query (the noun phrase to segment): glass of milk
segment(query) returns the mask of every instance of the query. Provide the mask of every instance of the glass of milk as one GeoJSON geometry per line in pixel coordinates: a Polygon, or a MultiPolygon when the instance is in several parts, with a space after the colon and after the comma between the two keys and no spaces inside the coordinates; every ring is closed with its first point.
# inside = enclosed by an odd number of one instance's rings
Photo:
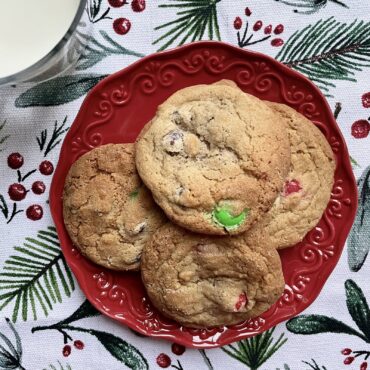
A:
{"type": "Polygon", "coordinates": [[[0,16],[0,85],[13,84],[32,80],[37,81],[44,80],[57,75],[64,71],[75,63],[83,51],[88,38],[89,24],[85,10],[87,0],[2,0],[0,16]]]}

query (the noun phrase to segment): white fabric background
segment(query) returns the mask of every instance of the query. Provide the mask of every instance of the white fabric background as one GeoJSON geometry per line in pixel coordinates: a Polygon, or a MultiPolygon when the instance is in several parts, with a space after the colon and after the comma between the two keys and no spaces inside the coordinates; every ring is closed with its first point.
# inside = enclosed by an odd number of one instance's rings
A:
{"type": "MultiPolygon", "coordinates": [[[[28,370],[41,369],[60,361],[64,366],[67,362],[73,370],[91,369],[96,370],[106,369],[110,370],[126,368],[123,364],[112,357],[97,340],[87,334],[74,333],[73,337],[84,341],[86,348],[82,351],[72,350],[72,354],[67,358],[62,357],[62,336],[57,331],[47,331],[31,334],[31,328],[37,325],[50,325],[68,316],[84,301],[83,295],[77,287],[70,298],[63,298],[63,303],[55,305],[47,319],[40,313],[36,323],[30,318],[26,323],[19,319],[15,325],[22,340],[24,354],[21,364],[28,370]]],[[[15,108],[14,101],[20,94],[30,88],[31,84],[0,89],[0,123],[6,119],[7,123],[1,134],[11,136],[1,147],[0,158],[0,194],[6,195],[8,186],[16,180],[15,173],[6,166],[6,157],[13,152],[20,152],[25,158],[23,170],[36,168],[43,159],[36,142],[36,137],[44,128],[51,128],[55,120],[61,121],[68,115],[67,126],[71,125],[83,100],[81,98],[67,104],[53,107],[15,108]]],[[[232,25],[236,16],[244,16],[244,6],[249,6],[252,11],[252,22],[261,19],[264,24],[284,24],[285,30],[281,36],[285,41],[295,31],[315,22],[333,16],[340,21],[350,22],[356,19],[370,20],[370,2],[366,0],[357,1],[347,0],[349,10],[328,2],[326,7],[311,15],[295,14],[292,7],[270,0],[224,0],[217,4],[222,41],[237,44],[236,33],[232,25]]],[[[369,350],[369,345],[355,337],[342,334],[324,334],[305,336],[289,333],[284,323],[277,327],[274,337],[283,332],[288,339],[287,343],[263,365],[261,369],[274,370],[286,364],[293,370],[310,368],[301,362],[313,359],[330,370],[359,368],[359,360],[350,366],[343,365],[344,356],[339,353],[345,347],[369,350]]],[[[366,110],[361,103],[361,96],[370,90],[369,68],[356,73],[357,82],[336,81],[337,87],[329,90],[334,97],[327,100],[334,111],[335,102],[340,102],[343,107],[337,121],[346,139],[351,156],[360,164],[354,170],[357,178],[370,163],[370,138],[356,139],[351,136],[351,126],[354,121],[370,117],[370,109],[366,110]]],[[[127,48],[147,55],[156,51],[151,42],[160,34],[153,28],[165,22],[174,19],[176,10],[157,8],[164,1],[149,0],[144,13],[133,13],[128,5],[117,9],[111,9],[110,15],[116,18],[121,16],[130,18],[133,27],[125,37],[113,33],[111,20],[104,20],[95,24],[95,36],[99,37],[98,30],[103,29],[118,42],[127,48]]],[[[369,278],[370,261],[366,262],[359,272],[350,272],[347,262],[346,249],[319,297],[305,312],[330,316],[354,326],[345,304],[344,281],[351,278],[362,288],[365,295],[370,298],[369,278]]],[[[151,369],[159,368],[154,359],[162,352],[168,354],[174,363],[178,358],[185,370],[208,368],[198,351],[189,349],[180,357],[171,353],[170,342],[138,337],[126,328],[102,316],[87,319],[78,323],[82,326],[112,333],[126,340],[139,349],[146,358],[151,369]]],[[[0,266],[13,252],[13,247],[22,244],[26,236],[36,236],[37,231],[53,224],[47,204],[47,193],[40,197],[30,193],[22,203],[24,208],[36,202],[42,204],[45,213],[42,220],[35,222],[30,221],[23,214],[17,216],[8,226],[0,217],[0,266]]],[[[89,72],[107,74],[118,70],[135,61],[136,57],[115,55],[107,58],[92,68],[89,72]]],[[[247,366],[233,359],[219,349],[206,351],[215,369],[247,369],[247,366]]],[[[3,319],[12,315],[12,304],[0,312],[0,332],[11,337],[11,332],[3,319]]],[[[278,50],[266,42],[251,46],[251,49],[275,56],[278,50]]],[[[49,154],[48,159],[56,166],[60,145],[49,154]]],[[[33,176],[24,183],[28,188],[37,177],[33,176]]],[[[52,177],[42,177],[48,188],[52,177]]]]}

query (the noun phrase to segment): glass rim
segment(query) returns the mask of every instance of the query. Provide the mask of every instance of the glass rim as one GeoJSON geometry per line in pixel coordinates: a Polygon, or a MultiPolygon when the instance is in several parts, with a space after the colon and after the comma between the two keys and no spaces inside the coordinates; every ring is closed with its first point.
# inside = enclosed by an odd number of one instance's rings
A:
{"type": "Polygon", "coordinates": [[[36,62],[24,69],[20,71],[10,75],[4,77],[0,77],[0,87],[3,85],[7,85],[17,83],[28,79],[33,76],[34,72],[35,72],[44,65],[56,55],[67,43],[70,39],[77,27],[81,19],[87,3],[87,0],[79,0],[79,5],[76,13],[71,24],[66,32],[63,36],[53,48],[44,56],[36,62]]]}

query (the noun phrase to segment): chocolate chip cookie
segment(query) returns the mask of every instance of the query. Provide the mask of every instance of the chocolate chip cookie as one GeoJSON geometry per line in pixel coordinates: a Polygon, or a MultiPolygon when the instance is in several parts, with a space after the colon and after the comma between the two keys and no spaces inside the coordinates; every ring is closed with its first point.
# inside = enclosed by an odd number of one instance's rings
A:
{"type": "Polygon", "coordinates": [[[241,236],[235,237],[228,237],[206,236],[193,233],[169,223],[156,230],[148,244],[144,248],[141,268],[143,281],[153,305],[166,316],[188,327],[205,327],[234,324],[259,315],[270,307],[282,294],[284,287],[284,280],[279,256],[275,248],[271,247],[262,240],[256,240],[252,243],[246,243],[241,236]]]}
{"type": "Polygon", "coordinates": [[[136,162],[138,171],[143,181],[152,192],[155,200],[171,220],[183,227],[196,232],[221,235],[243,233],[271,207],[286,178],[290,165],[290,148],[287,132],[280,116],[258,99],[231,86],[219,85],[197,85],[178,91],[159,107],[156,115],[140,135],[136,144],[136,162]]]}
{"type": "Polygon", "coordinates": [[[108,144],[92,150],[77,160],[72,166],[69,172],[65,183],[63,199],[63,209],[65,225],[73,243],[81,252],[85,256],[94,262],[110,269],[119,270],[135,270],[139,269],[142,250],[145,243],[154,231],[165,222],[165,216],[153,200],[149,191],[142,183],[136,171],[133,144],[108,144]]]}
{"type": "Polygon", "coordinates": [[[301,114],[286,105],[274,103],[267,103],[287,124],[291,148],[291,168],[282,191],[276,200],[273,206],[260,222],[253,226],[247,233],[251,241],[258,235],[264,234],[265,241],[277,248],[283,248],[292,246],[301,241],[304,237],[319,221],[329,201],[334,180],[335,164],[334,156],[330,146],[324,136],[316,126],[301,114]]]}

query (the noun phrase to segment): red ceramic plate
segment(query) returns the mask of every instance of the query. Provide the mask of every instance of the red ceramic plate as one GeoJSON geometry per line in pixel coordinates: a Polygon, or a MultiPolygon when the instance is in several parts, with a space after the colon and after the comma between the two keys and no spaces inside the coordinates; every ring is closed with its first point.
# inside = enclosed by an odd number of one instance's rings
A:
{"type": "Polygon", "coordinates": [[[314,301],[337,263],[355,215],[357,202],[356,182],[353,175],[346,145],[325,98],[308,79],[267,56],[244,50],[220,42],[198,42],[169,51],[148,56],[103,80],[89,93],[64,141],[52,184],[50,198],[51,209],[65,257],[87,298],[99,311],[143,334],[166,339],[192,347],[207,348],[221,346],[262,332],[273,326],[298,314],[314,301]],[[73,246],[64,227],[62,212],[62,191],[66,175],[73,162],[83,154],[97,146],[109,143],[134,142],[140,131],[156,112],[157,106],[179,89],[196,84],[209,84],[224,78],[233,80],[245,91],[262,99],[287,104],[306,116],[324,133],[336,156],[337,166],[331,199],[319,224],[296,247],[282,250],[281,255],[286,285],[285,292],[276,304],[259,317],[233,326],[199,330],[186,328],[161,316],[154,308],[148,299],[138,273],[123,273],[113,272],[93,264],[79,254],[73,246]]]}

